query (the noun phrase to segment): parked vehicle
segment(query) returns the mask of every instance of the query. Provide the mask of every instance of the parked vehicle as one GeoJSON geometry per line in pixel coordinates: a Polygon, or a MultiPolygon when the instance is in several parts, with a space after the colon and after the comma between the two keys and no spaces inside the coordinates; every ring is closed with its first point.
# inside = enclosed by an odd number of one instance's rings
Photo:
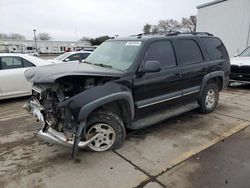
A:
{"type": "Polygon", "coordinates": [[[48,60],[54,63],[64,63],[62,62],[78,63],[83,61],[93,52],[87,51],[77,51],[75,52],[65,52],[65,53],[60,55],[55,58],[56,59],[48,60]]]}
{"type": "Polygon", "coordinates": [[[250,47],[248,47],[239,55],[238,56],[231,59],[231,67],[230,82],[250,83],[250,47]]]}
{"type": "Polygon", "coordinates": [[[88,51],[92,52],[99,46],[89,46],[91,47],[87,47],[83,48],[84,51],[88,51]]]}
{"type": "Polygon", "coordinates": [[[45,141],[56,144],[60,144],[73,147],[72,152],[74,158],[78,148],[85,148],[92,151],[104,151],[116,149],[122,146],[125,139],[126,129],[139,129],[156,123],[168,118],[199,107],[202,113],[210,113],[216,108],[219,98],[219,92],[229,83],[230,67],[230,62],[228,54],[221,40],[208,33],[197,33],[181,34],[176,33],[163,36],[142,36],[111,39],[101,44],[83,63],[75,64],[63,64],[29,70],[25,72],[26,78],[33,83],[34,94],[27,104],[27,110],[45,124],[39,134],[45,141]]]}
{"type": "Polygon", "coordinates": [[[4,54],[0,54],[0,99],[4,99],[17,97],[31,95],[32,93],[32,87],[31,89],[32,84],[26,80],[24,75],[24,71],[31,67],[33,67],[51,64],[53,64],[49,62],[36,57],[31,56],[26,54],[22,54],[2,53],[4,54]]]}

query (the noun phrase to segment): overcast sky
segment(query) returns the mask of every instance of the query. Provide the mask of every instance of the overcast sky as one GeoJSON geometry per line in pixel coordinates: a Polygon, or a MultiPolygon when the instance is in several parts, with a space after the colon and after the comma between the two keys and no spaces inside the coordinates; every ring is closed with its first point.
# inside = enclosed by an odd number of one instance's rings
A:
{"type": "Polygon", "coordinates": [[[183,17],[187,17],[191,15],[196,15],[197,11],[196,7],[197,5],[211,1],[212,0],[0,0],[0,33],[19,33],[24,35],[27,39],[31,39],[33,36],[33,29],[37,29],[37,33],[42,32],[48,32],[53,38],[53,40],[75,40],[81,38],[83,36],[96,37],[102,35],[115,36],[113,35],[125,36],[142,32],[142,28],[145,23],[156,24],[161,19],[169,19],[171,18],[179,20],[183,17]]]}

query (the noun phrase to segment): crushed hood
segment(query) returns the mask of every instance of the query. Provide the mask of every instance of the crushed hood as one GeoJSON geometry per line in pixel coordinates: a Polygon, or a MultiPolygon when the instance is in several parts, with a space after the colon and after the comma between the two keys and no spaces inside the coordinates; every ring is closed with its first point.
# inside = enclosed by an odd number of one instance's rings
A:
{"type": "Polygon", "coordinates": [[[33,83],[52,83],[56,80],[61,77],[68,76],[80,75],[93,76],[102,76],[115,77],[119,77],[124,73],[121,71],[109,68],[106,68],[89,64],[83,63],[63,63],[61,64],[57,64],[40,67],[37,67],[29,69],[25,71],[25,76],[27,80],[33,83]]]}

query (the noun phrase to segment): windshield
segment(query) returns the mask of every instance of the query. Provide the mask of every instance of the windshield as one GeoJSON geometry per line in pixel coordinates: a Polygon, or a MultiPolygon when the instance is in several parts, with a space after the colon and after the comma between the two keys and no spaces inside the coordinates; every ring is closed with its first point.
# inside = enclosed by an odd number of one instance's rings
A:
{"type": "Polygon", "coordinates": [[[65,53],[63,54],[62,54],[56,57],[55,60],[59,60],[60,61],[64,60],[64,58],[66,58],[69,54],[70,53],[65,53]]]}
{"type": "Polygon", "coordinates": [[[138,52],[140,48],[142,42],[140,41],[109,41],[102,43],[86,60],[86,62],[106,67],[108,67],[120,70],[125,70],[130,67],[135,59],[138,52]]]}
{"type": "Polygon", "coordinates": [[[241,53],[240,56],[250,57],[250,47],[249,47],[241,53]]]}

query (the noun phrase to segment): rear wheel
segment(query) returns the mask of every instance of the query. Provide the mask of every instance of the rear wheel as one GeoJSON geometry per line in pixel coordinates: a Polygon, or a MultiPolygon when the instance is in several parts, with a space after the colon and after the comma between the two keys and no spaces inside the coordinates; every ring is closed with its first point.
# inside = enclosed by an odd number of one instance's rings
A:
{"type": "Polygon", "coordinates": [[[89,120],[85,137],[86,141],[87,140],[92,137],[98,133],[100,133],[100,136],[87,146],[86,150],[91,151],[101,152],[111,150],[117,149],[121,147],[125,139],[125,135],[126,135],[124,126],[122,121],[120,117],[112,112],[108,111],[97,111],[97,112],[93,114],[89,120]]]}
{"type": "Polygon", "coordinates": [[[214,83],[211,83],[207,84],[203,91],[202,98],[201,96],[200,103],[200,111],[203,113],[209,113],[215,110],[216,107],[218,103],[219,97],[219,92],[218,85],[214,83]]]}

